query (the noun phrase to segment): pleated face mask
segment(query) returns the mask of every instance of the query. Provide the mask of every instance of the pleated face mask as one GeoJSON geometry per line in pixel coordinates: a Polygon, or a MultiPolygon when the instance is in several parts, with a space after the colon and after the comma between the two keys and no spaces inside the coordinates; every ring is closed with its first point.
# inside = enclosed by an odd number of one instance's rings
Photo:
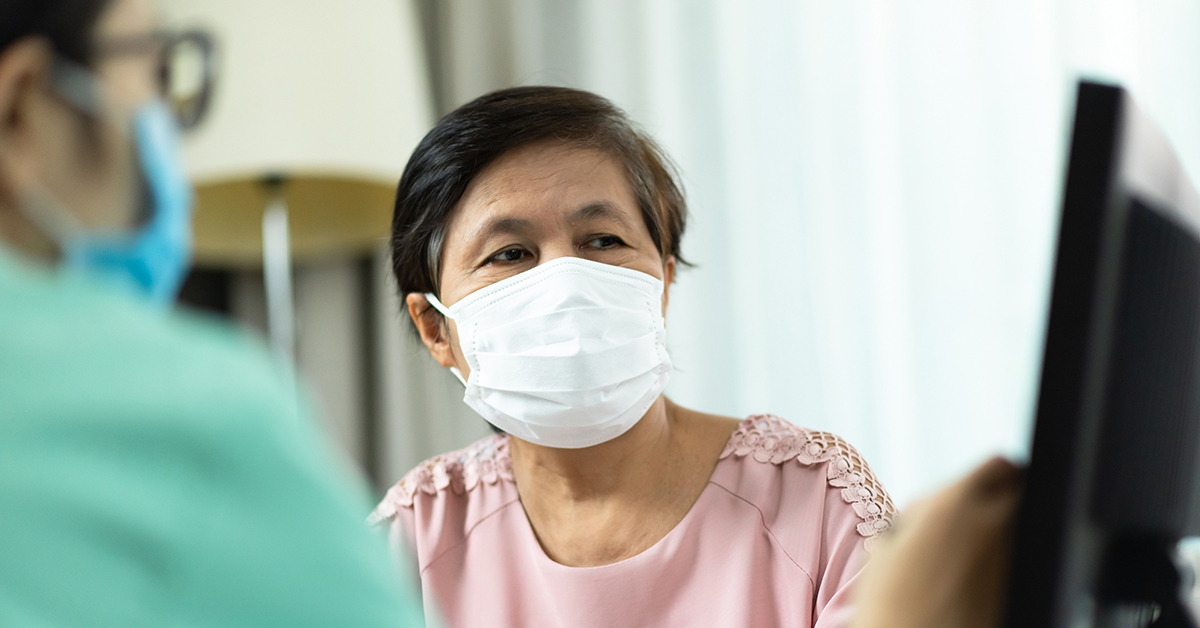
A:
{"type": "MultiPolygon", "coordinates": [[[[574,257],[556,259],[481,289],[446,307],[432,294],[425,295],[431,304],[457,324],[461,348],[470,370],[463,401],[492,424],[514,436],[530,442],[556,448],[584,448],[616,438],[637,423],[665,388],[672,366],[665,347],[665,328],[662,312],[663,282],[645,273],[574,257]]],[[[461,373],[452,368],[461,381],[461,373]]]]}

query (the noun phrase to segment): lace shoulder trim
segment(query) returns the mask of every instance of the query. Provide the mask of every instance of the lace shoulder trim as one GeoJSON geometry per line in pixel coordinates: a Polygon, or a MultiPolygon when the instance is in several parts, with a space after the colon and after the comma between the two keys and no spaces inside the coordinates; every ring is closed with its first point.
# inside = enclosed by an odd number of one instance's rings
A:
{"type": "MultiPolygon", "coordinates": [[[[726,445],[720,458],[749,456],[760,463],[781,464],[794,459],[803,466],[828,463],[827,480],[830,486],[841,489],[841,495],[862,521],[857,527],[858,533],[870,542],[888,530],[896,513],[893,502],[860,454],[841,438],[829,433],[803,429],[773,415],[755,415],[743,420],[726,445]]],[[[507,436],[495,435],[479,441],[464,449],[430,458],[412,470],[390,490],[368,519],[368,524],[373,525],[394,516],[398,507],[411,507],[418,492],[434,495],[449,488],[459,495],[471,490],[483,483],[495,484],[502,480],[514,482],[507,436]]]]}
{"type": "Polygon", "coordinates": [[[837,436],[829,433],[803,429],[773,415],[755,415],[743,420],[731,437],[720,457],[750,457],[759,462],[779,465],[793,459],[806,466],[827,463],[827,481],[830,486],[840,489],[843,500],[850,505],[861,520],[857,527],[858,533],[870,542],[882,535],[889,529],[895,516],[894,504],[863,458],[854,448],[837,436]]]}
{"type": "Polygon", "coordinates": [[[501,480],[513,482],[512,465],[508,447],[508,438],[504,435],[494,435],[481,440],[464,449],[436,456],[425,461],[409,472],[387,492],[385,497],[368,519],[368,524],[373,525],[395,515],[397,507],[412,507],[417,491],[432,495],[450,488],[458,495],[471,490],[482,483],[495,484],[501,480]]]}

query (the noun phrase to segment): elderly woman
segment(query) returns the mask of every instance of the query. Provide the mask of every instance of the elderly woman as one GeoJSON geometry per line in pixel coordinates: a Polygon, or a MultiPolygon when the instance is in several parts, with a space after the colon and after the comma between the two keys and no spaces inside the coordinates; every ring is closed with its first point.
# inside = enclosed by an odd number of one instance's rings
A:
{"type": "Polygon", "coordinates": [[[678,266],[686,216],[684,198],[661,150],[608,101],[589,92],[531,86],[484,95],[443,118],[415,149],[399,184],[392,238],[395,277],[417,331],[432,357],[463,382],[465,402],[501,432],[469,447],[424,461],[393,487],[371,517],[417,555],[426,605],[453,626],[844,626],[849,620],[848,590],[865,563],[869,542],[888,528],[893,509],[889,498],[855,450],[835,435],[800,428],[771,414],[732,419],[681,407],[662,394],[673,368],[665,346],[664,317],[678,266]]]}

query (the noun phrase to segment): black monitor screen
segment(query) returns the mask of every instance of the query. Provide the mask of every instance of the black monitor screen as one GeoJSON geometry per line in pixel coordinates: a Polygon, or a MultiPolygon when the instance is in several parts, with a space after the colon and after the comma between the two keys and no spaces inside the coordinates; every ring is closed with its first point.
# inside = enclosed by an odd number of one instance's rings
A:
{"type": "Polygon", "coordinates": [[[1079,85],[1062,210],[1029,473],[1016,533],[1006,619],[1009,628],[1070,628],[1094,626],[1189,625],[1176,605],[1182,580],[1170,557],[1178,538],[1200,532],[1196,510],[1200,451],[1200,200],[1162,133],[1120,87],[1084,82],[1079,85]]]}

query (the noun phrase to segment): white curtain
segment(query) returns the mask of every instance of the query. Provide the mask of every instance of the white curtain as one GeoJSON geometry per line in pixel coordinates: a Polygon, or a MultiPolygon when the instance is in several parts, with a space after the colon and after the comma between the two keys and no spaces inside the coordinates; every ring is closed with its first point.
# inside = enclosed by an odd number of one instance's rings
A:
{"type": "MultiPolygon", "coordinates": [[[[806,427],[835,431],[857,446],[902,505],[995,452],[1024,455],[1032,420],[1075,78],[1082,75],[1122,81],[1167,131],[1195,179],[1200,181],[1200,2],[1157,0],[909,0],[433,0],[429,4],[435,75],[444,110],[497,87],[550,82],[592,90],[614,100],[660,141],[682,169],[692,213],[683,251],[698,267],[679,274],[667,322],[676,371],[668,392],[682,405],[735,416],[770,411],[806,427]]],[[[435,445],[429,436],[404,441],[404,429],[438,431],[436,447],[460,446],[482,433],[482,424],[463,410],[451,381],[410,345],[407,359],[392,364],[390,374],[418,372],[402,386],[435,400],[417,417],[395,391],[389,417],[397,449],[389,473],[399,473],[435,445]]]]}

